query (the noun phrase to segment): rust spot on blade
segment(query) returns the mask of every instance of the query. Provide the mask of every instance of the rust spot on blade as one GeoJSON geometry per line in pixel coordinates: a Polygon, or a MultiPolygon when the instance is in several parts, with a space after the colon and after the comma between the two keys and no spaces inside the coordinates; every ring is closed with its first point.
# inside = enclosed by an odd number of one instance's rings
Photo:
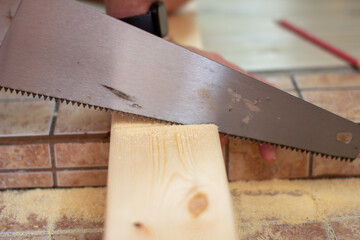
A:
{"type": "Polygon", "coordinates": [[[11,22],[13,18],[13,16],[11,12],[11,10],[9,10],[7,16],[6,16],[9,20],[11,22]]]}
{"type": "Polygon", "coordinates": [[[109,86],[101,84],[103,87],[109,90],[115,95],[122,99],[127,101],[134,102],[135,100],[135,98],[119,90],[113,88],[109,86]]]}
{"type": "Polygon", "coordinates": [[[348,132],[339,132],[336,137],[337,141],[347,144],[351,142],[352,138],[352,133],[348,132]]]}

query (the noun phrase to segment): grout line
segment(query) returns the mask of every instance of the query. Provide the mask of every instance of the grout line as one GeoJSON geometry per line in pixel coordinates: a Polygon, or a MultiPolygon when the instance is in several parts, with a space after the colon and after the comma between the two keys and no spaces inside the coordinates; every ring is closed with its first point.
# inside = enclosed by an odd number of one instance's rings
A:
{"type": "Polygon", "coordinates": [[[55,153],[55,149],[54,144],[50,144],[50,149],[51,163],[51,167],[50,171],[52,172],[53,183],[53,187],[58,187],[57,172],[56,166],[55,153]]]}
{"type": "Polygon", "coordinates": [[[52,240],[53,239],[53,235],[52,237],[54,230],[55,226],[55,222],[54,224],[51,220],[47,222],[47,231],[48,235],[47,233],[48,240],[52,240]]]}
{"type": "Polygon", "coordinates": [[[360,90],[360,85],[352,86],[348,85],[350,86],[346,86],[328,87],[314,87],[302,88],[301,91],[343,91],[356,90],[360,90]]]}
{"type": "Polygon", "coordinates": [[[21,231],[15,232],[17,231],[13,232],[0,232],[0,237],[15,236],[39,236],[44,235],[48,232],[45,230],[42,230],[38,231],[21,231]]]}
{"type": "Polygon", "coordinates": [[[47,234],[44,239],[47,240],[52,240],[51,234],[49,230],[49,224],[50,224],[48,220],[47,223],[46,228],[47,234]]]}
{"type": "Polygon", "coordinates": [[[359,219],[360,217],[360,216],[339,216],[335,217],[332,217],[328,218],[329,221],[334,220],[338,220],[347,219],[345,220],[350,219],[359,219]]]}
{"type": "Polygon", "coordinates": [[[327,235],[328,235],[328,239],[335,240],[337,240],[337,238],[333,228],[331,224],[332,223],[326,222],[322,222],[326,231],[327,235]]]}
{"type": "Polygon", "coordinates": [[[290,75],[291,80],[294,86],[295,90],[300,98],[304,100],[304,98],[300,89],[297,83],[294,75],[290,75]]]}
{"type": "Polygon", "coordinates": [[[83,134],[71,134],[59,135],[55,135],[49,136],[51,135],[28,136],[22,136],[4,137],[0,137],[0,145],[10,145],[37,144],[46,143],[44,144],[55,143],[71,143],[94,142],[110,142],[110,131],[105,133],[83,134]]]}
{"type": "Polygon", "coordinates": [[[102,228],[90,228],[86,229],[72,229],[60,230],[56,230],[52,231],[52,235],[57,234],[66,234],[83,233],[101,233],[105,230],[102,228]]]}
{"type": "MultiPolygon", "coordinates": [[[[285,179],[290,181],[303,180],[308,180],[325,179],[344,179],[355,178],[359,179],[360,178],[360,174],[347,175],[337,174],[322,174],[324,175],[319,175],[308,177],[303,177],[285,178],[285,179]]],[[[229,182],[233,182],[242,181],[244,180],[229,180],[229,182]]],[[[262,181],[264,180],[258,179],[253,179],[251,180],[258,181],[262,181]]],[[[265,180],[269,180],[271,179],[267,179],[265,180]]],[[[333,160],[336,161],[338,160],[333,160]]]]}
{"type": "Polygon", "coordinates": [[[59,109],[59,102],[55,102],[55,103],[52,115],[52,119],[49,132],[49,135],[54,135],[55,127],[57,119],[57,117],[59,109]]]}
{"type": "MultiPolygon", "coordinates": [[[[51,165],[52,178],[53,182],[53,187],[58,187],[58,183],[56,167],[56,158],[55,147],[53,143],[51,144],[49,144],[50,155],[51,165]]],[[[57,119],[57,115],[59,110],[59,102],[55,102],[54,110],[53,111],[49,134],[50,136],[54,135],[55,127],[57,119]]]]}
{"type": "Polygon", "coordinates": [[[31,187],[21,187],[15,188],[17,187],[9,188],[4,188],[0,189],[0,193],[5,192],[9,190],[23,191],[40,189],[41,190],[50,190],[72,189],[80,189],[89,188],[93,188],[98,189],[96,188],[104,189],[108,186],[104,185],[98,186],[88,185],[85,185],[81,186],[60,186],[56,188],[52,187],[47,187],[49,186],[43,187],[35,187],[37,186],[31,187]]]}
{"type": "MultiPolygon", "coordinates": [[[[51,168],[25,168],[7,169],[0,169],[0,173],[15,173],[34,172],[46,172],[51,171],[53,170],[52,166],[51,168]]],[[[56,167],[54,164],[56,172],[57,171],[66,171],[85,170],[107,170],[108,168],[108,166],[93,166],[81,167],[77,166],[71,167],[56,167]]]]}

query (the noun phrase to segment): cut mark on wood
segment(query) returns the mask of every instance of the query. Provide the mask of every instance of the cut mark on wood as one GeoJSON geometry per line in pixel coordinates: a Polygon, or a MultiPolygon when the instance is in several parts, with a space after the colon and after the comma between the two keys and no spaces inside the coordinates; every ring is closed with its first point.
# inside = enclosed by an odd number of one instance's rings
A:
{"type": "Polygon", "coordinates": [[[193,218],[197,218],[200,215],[207,209],[208,205],[208,199],[205,193],[199,192],[191,198],[188,204],[188,209],[193,218]]]}
{"type": "Polygon", "coordinates": [[[132,102],[135,102],[135,98],[119,90],[113,88],[109,86],[101,84],[101,86],[103,86],[105,88],[109,90],[115,95],[124,100],[132,102]]]}

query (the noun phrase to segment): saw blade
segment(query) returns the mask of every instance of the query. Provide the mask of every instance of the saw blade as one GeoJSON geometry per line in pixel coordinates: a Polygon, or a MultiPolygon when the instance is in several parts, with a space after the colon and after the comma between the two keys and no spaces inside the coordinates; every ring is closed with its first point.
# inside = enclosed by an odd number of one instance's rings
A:
{"type": "Polygon", "coordinates": [[[244,138],[317,153],[327,156],[354,159],[359,154],[360,138],[360,127],[352,122],[261,82],[248,75],[236,71],[197,54],[91,9],[72,0],[23,0],[0,49],[0,86],[7,88],[54,98],[86,106],[91,106],[119,111],[180,124],[203,124],[212,123],[218,125],[221,132],[244,138]]]}

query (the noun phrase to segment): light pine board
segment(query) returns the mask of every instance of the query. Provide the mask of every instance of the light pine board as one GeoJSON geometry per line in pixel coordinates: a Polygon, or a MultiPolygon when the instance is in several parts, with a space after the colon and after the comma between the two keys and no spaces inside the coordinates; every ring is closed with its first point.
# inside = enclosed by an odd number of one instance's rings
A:
{"type": "Polygon", "coordinates": [[[105,239],[165,239],[202,239],[206,240],[225,239],[229,240],[236,239],[235,228],[231,202],[220,144],[217,127],[213,125],[163,126],[145,126],[141,124],[130,127],[116,121],[114,116],[112,125],[109,170],[108,177],[107,206],[105,228],[105,239]]]}

